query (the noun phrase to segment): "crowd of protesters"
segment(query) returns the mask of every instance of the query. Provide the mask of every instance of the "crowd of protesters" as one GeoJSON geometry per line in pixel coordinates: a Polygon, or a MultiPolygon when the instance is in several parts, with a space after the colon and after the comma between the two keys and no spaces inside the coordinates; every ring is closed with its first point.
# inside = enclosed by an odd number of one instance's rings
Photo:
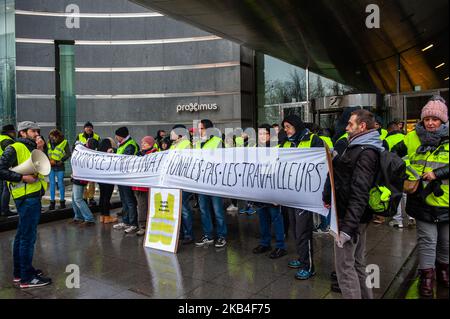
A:
{"type": "MultiPolygon", "coordinates": [[[[138,143],[125,126],[114,131],[115,138],[102,138],[95,133],[92,123],[87,122],[72,148],[79,144],[100,152],[139,156],[145,156],[156,152],[187,149],[213,149],[225,147],[271,147],[275,139],[278,148],[329,148],[333,150],[333,170],[339,232],[335,239],[334,271],[331,275],[333,290],[341,292],[344,298],[372,298],[372,290],[366,286],[365,252],[367,226],[372,222],[379,224],[387,222],[391,227],[404,228],[405,218],[409,226],[417,226],[417,239],[419,259],[419,292],[422,297],[432,297],[435,279],[446,288],[449,284],[448,273],[449,236],[448,221],[448,113],[446,102],[440,97],[433,97],[423,108],[420,121],[410,132],[406,132],[405,122],[392,121],[385,130],[379,117],[364,109],[346,109],[334,128],[322,128],[304,122],[296,115],[287,116],[280,124],[259,124],[256,138],[252,140],[247,134],[222,136],[208,135],[207,131],[215,127],[209,119],[201,120],[198,127],[188,129],[182,125],[175,125],[169,133],[159,129],[155,137],[145,136],[138,143]],[[410,186],[403,196],[396,215],[389,222],[370,211],[368,205],[371,190],[380,167],[380,152],[392,152],[403,158],[407,167],[404,184],[410,186]],[[198,133],[200,140],[193,140],[193,133],[198,133]]],[[[36,184],[37,180],[9,171],[23,160],[21,154],[36,148],[46,153],[51,163],[50,184],[50,209],[56,209],[56,188],[59,192],[59,208],[65,209],[64,167],[71,156],[71,148],[61,131],[55,129],[50,132],[47,143],[39,133],[39,127],[33,122],[21,122],[18,127],[19,135],[11,124],[4,126],[0,138],[0,191],[2,216],[9,216],[9,197],[11,192],[17,207],[20,221],[14,249],[14,277],[21,287],[42,286],[52,282],[32,267],[29,252],[33,250],[38,217],[28,222],[27,210],[37,210],[35,203],[22,205],[22,201],[39,200],[47,186],[37,187],[33,193],[23,192],[19,185],[36,184]]],[[[239,214],[258,215],[260,233],[258,245],[252,250],[254,254],[265,254],[273,260],[287,255],[287,239],[292,238],[290,250],[297,254],[298,258],[286,262],[287,267],[296,269],[295,279],[307,280],[315,275],[313,234],[328,233],[330,226],[330,216],[320,216],[319,222],[315,222],[314,214],[305,210],[264,203],[242,202],[239,214]],[[272,248],[272,228],[276,245],[272,248]]],[[[224,198],[182,191],[182,204],[181,243],[185,245],[225,247],[227,242],[226,212],[238,211],[238,201],[233,199],[226,209],[224,198]],[[199,208],[202,233],[195,236],[193,229],[193,211],[199,208]]],[[[149,188],[118,186],[122,207],[121,216],[111,216],[110,203],[115,185],[99,184],[100,223],[113,224],[114,229],[129,234],[146,235],[149,188]]],[[[74,217],[71,223],[86,227],[95,225],[96,221],[90,207],[94,206],[95,183],[72,179],[72,205],[74,217]]],[[[323,193],[324,207],[331,208],[331,195],[327,184],[323,193]]]]}

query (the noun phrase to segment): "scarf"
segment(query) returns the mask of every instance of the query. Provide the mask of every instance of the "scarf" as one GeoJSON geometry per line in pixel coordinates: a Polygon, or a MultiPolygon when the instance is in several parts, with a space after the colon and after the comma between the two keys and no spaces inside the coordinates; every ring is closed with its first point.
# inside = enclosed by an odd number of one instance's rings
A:
{"type": "Polygon", "coordinates": [[[441,144],[441,140],[448,138],[449,134],[449,127],[447,123],[441,125],[437,131],[431,132],[426,130],[422,123],[416,124],[416,132],[421,142],[421,146],[417,149],[416,154],[424,154],[428,152],[432,152],[436,150],[439,145],[441,144]]]}

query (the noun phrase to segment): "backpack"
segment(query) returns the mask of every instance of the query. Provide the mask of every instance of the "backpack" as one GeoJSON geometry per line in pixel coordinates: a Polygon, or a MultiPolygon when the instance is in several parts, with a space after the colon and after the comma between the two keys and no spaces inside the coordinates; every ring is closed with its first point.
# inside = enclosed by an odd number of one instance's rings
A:
{"type": "Polygon", "coordinates": [[[406,172],[406,164],[397,154],[387,151],[381,151],[371,146],[361,146],[361,152],[366,149],[370,148],[376,150],[379,155],[379,169],[375,179],[373,188],[370,191],[368,210],[372,212],[373,214],[385,217],[391,217],[395,216],[403,194],[403,184],[407,177],[406,172]]]}

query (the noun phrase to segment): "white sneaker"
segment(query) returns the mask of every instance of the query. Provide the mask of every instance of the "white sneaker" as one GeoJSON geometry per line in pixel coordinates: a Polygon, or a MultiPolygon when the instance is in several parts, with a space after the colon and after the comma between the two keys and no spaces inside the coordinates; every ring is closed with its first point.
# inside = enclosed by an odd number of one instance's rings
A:
{"type": "Polygon", "coordinates": [[[130,226],[124,223],[119,223],[115,225],[114,224],[113,229],[120,230],[124,229],[130,226]]]}
{"type": "Polygon", "coordinates": [[[226,210],[229,211],[237,211],[238,209],[238,207],[237,207],[232,204],[230,204],[226,210]]]}
{"type": "Polygon", "coordinates": [[[136,232],[138,229],[138,227],[136,226],[129,226],[129,227],[125,229],[125,233],[127,233],[127,234],[136,232]]]}
{"type": "Polygon", "coordinates": [[[404,228],[403,222],[395,220],[391,220],[389,223],[389,226],[397,228],[404,228]]]}

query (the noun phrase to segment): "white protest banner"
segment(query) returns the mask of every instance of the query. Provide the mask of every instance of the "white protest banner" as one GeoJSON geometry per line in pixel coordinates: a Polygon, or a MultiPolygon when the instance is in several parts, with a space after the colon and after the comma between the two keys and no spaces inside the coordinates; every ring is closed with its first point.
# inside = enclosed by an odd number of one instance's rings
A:
{"type": "Polygon", "coordinates": [[[151,188],[149,196],[149,211],[147,221],[146,234],[144,244],[145,247],[176,253],[178,245],[178,237],[180,225],[181,207],[181,193],[179,189],[171,189],[151,188]]]}
{"type": "MultiPolygon", "coordinates": [[[[72,157],[73,176],[77,179],[121,185],[180,189],[191,192],[256,202],[269,203],[306,210],[327,216],[330,210],[323,206],[322,193],[331,164],[325,148],[306,148],[302,149],[288,148],[231,148],[208,150],[181,150],[161,152],[147,155],[143,157],[120,155],[95,152],[78,145],[72,157]]],[[[337,231],[335,211],[332,211],[333,231],[337,231]]]]}

